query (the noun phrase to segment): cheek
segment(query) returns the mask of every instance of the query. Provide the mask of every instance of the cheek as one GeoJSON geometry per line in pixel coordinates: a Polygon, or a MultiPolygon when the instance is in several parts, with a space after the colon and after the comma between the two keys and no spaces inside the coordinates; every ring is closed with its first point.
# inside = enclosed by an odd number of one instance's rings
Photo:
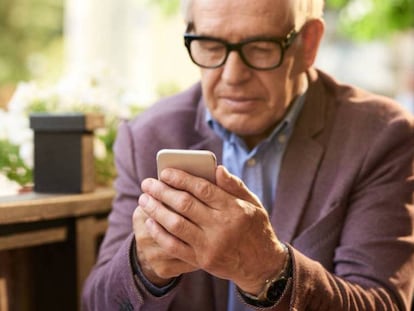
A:
{"type": "Polygon", "coordinates": [[[276,106],[283,106],[285,99],[286,83],[286,79],[283,79],[278,76],[273,75],[273,77],[266,79],[261,79],[262,93],[266,96],[267,102],[266,109],[274,110],[276,106]]]}
{"type": "Polygon", "coordinates": [[[203,95],[207,102],[208,106],[215,105],[214,91],[216,86],[220,79],[220,71],[217,69],[203,69],[202,67],[201,72],[201,83],[203,95]]]}

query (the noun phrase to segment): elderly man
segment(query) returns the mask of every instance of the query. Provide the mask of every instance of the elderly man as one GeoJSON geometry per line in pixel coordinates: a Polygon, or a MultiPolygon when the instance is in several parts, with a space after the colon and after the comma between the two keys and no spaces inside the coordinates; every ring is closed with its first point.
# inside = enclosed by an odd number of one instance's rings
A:
{"type": "Polygon", "coordinates": [[[97,263],[85,285],[83,303],[84,310],[246,310],[264,308],[274,310],[408,310],[411,303],[414,281],[414,240],[413,231],[414,211],[411,201],[413,188],[412,161],[414,150],[414,121],[392,101],[340,83],[313,66],[324,30],[323,0],[194,0],[184,4],[187,29],[184,39],[191,58],[201,69],[201,82],[185,92],[161,101],[135,119],[120,126],[115,148],[118,177],[115,185],[117,194],[97,263]],[[177,169],[165,169],[157,180],[155,154],[162,148],[207,149],[216,153],[219,163],[215,184],[177,169]]]}

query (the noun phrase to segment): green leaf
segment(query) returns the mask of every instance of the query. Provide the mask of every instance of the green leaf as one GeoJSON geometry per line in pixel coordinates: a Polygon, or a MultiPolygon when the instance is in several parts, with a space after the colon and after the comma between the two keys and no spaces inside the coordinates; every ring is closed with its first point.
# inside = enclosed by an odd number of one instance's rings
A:
{"type": "Polygon", "coordinates": [[[12,144],[8,141],[4,140],[0,140],[0,172],[4,173],[9,179],[15,181],[21,185],[26,185],[32,182],[33,174],[32,170],[28,167],[26,165],[20,157],[19,154],[19,146],[12,144]]]}

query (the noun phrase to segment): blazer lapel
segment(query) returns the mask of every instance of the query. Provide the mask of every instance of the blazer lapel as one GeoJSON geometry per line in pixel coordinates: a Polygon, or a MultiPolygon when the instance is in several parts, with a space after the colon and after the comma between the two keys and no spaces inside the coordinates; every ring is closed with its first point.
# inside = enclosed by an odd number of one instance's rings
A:
{"type": "Polygon", "coordinates": [[[321,160],[324,150],[323,145],[315,139],[317,134],[321,132],[325,124],[325,111],[326,101],[318,84],[316,72],[309,72],[309,86],[304,105],[296,124],[283,159],[280,172],[276,195],[276,201],[271,214],[271,220],[280,241],[291,242],[294,237],[301,218],[321,160]]]}

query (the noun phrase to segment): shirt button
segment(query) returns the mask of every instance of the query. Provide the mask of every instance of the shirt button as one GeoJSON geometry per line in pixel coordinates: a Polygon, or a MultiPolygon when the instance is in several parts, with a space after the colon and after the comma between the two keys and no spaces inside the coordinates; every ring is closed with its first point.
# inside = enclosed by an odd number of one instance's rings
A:
{"type": "Polygon", "coordinates": [[[282,144],[286,142],[286,135],[282,134],[281,133],[278,137],[278,142],[282,144]]]}
{"type": "Polygon", "coordinates": [[[255,158],[251,158],[247,161],[247,165],[250,167],[255,166],[256,164],[256,160],[255,158]]]}

